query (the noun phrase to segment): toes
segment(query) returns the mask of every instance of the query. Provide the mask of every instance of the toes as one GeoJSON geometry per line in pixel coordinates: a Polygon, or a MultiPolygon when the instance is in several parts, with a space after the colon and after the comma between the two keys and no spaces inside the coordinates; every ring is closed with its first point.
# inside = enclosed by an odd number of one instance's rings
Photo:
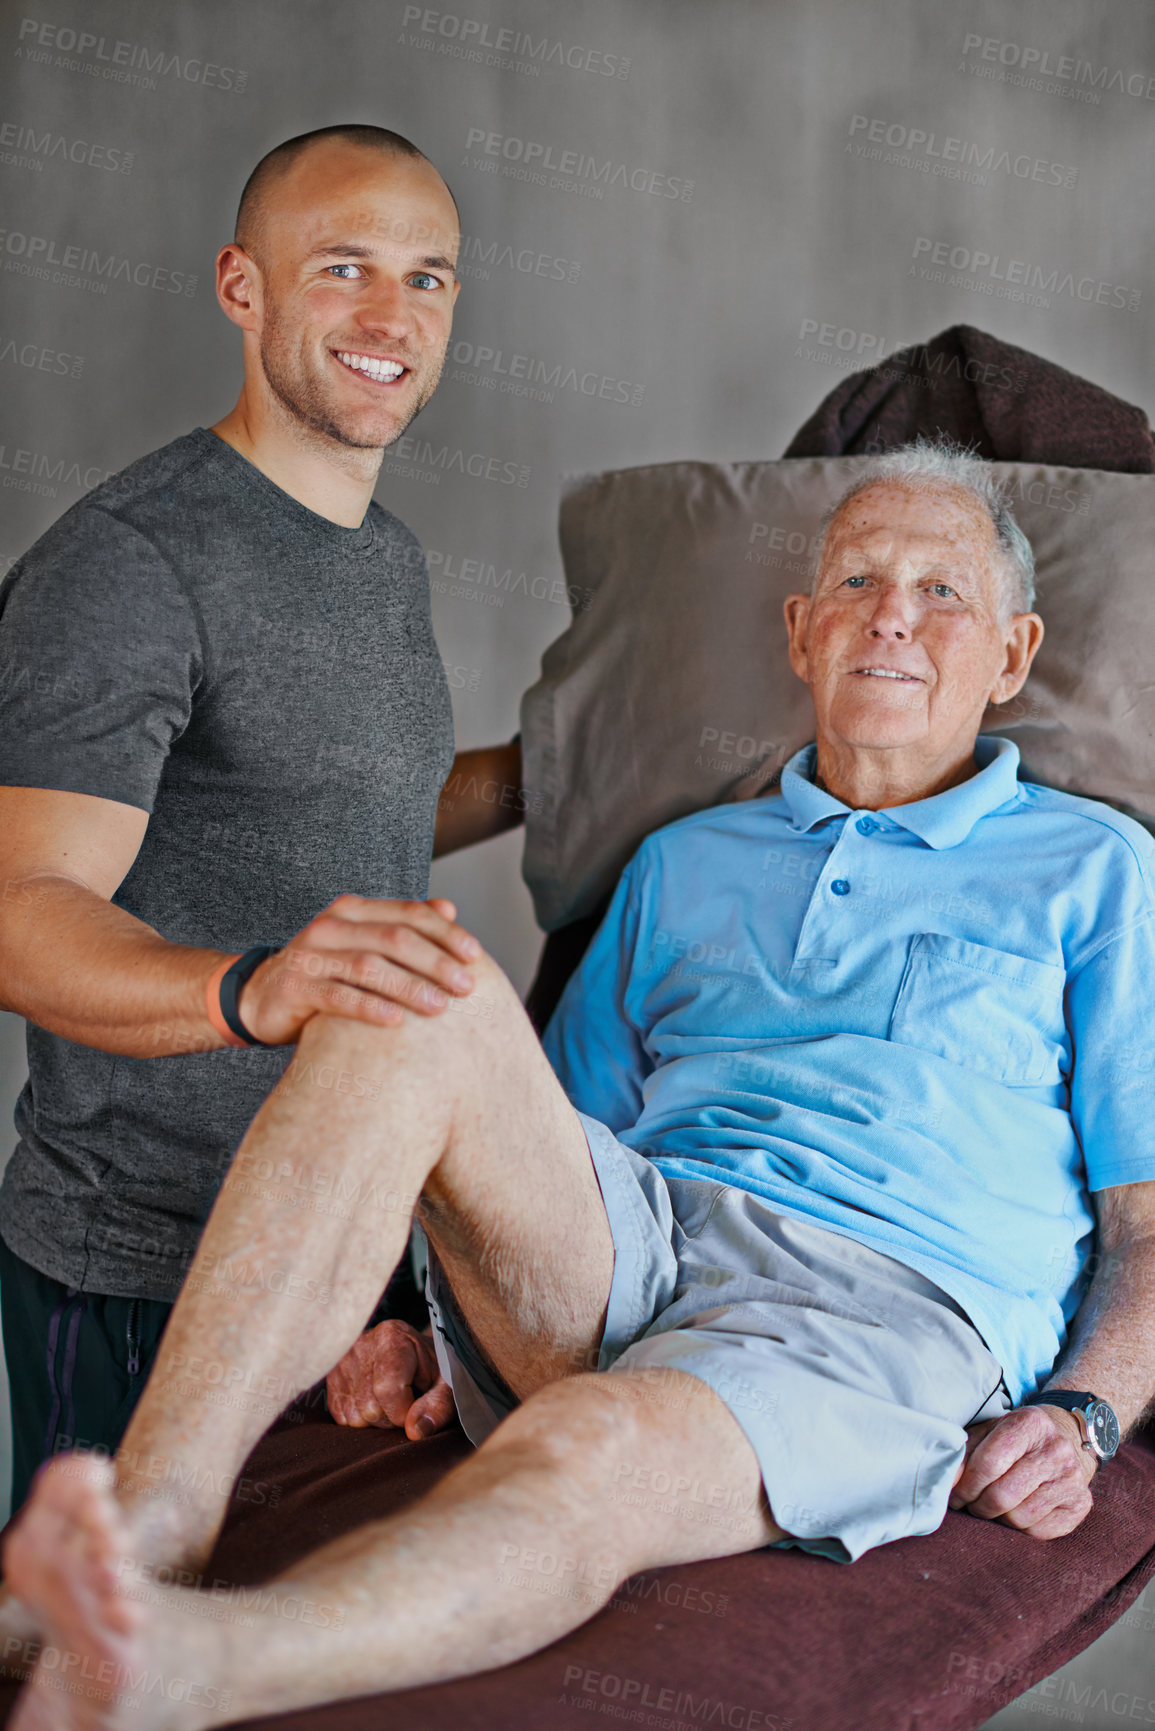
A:
{"type": "Polygon", "coordinates": [[[114,1465],[107,1456],[79,1451],[55,1456],[40,1469],[33,1489],[33,1501],[41,1506],[54,1508],[62,1515],[73,1520],[84,1520],[91,1510],[111,1500],[116,1478],[114,1465]]]}
{"type": "Polygon", "coordinates": [[[131,1559],[131,1533],[112,1492],[116,1471],[106,1457],[76,1454],[57,1456],[41,1470],[28,1503],[5,1546],[4,1564],[16,1593],[50,1624],[67,1623],[73,1615],[102,1624],[111,1634],[130,1635],[140,1626],[143,1608],[125,1595],[126,1572],[131,1559]]]}

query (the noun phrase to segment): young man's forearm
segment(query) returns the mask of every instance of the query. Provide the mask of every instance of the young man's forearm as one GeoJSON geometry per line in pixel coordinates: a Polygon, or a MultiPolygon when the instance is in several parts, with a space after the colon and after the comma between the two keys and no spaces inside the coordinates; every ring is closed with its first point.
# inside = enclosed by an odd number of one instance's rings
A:
{"type": "Polygon", "coordinates": [[[433,1016],[472,991],[475,978],[468,964],[482,954],[478,941],[458,925],[450,902],[339,896],[249,974],[233,1007],[242,1025],[226,1040],[222,1010],[209,1017],[207,989],[231,952],[169,943],[148,926],[65,873],[42,871],[9,878],[0,892],[0,1005],[65,1038],[108,1052],[142,1058],[213,1050],[249,1039],[263,1045],[292,1045],[311,1016],[329,1014],[379,1025],[401,1021],[407,1012],[433,1016]]]}
{"type": "Polygon", "coordinates": [[[0,900],[0,990],[1,1006],[66,1039],[117,1054],[142,1058],[223,1048],[226,1042],[208,1020],[205,987],[227,952],[169,943],[146,924],[83,885],[60,875],[37,874],[9,881],[0,900]]]}
{"type": "Polygon", "coordinates": [[[498,835],[523,823],[527,796],[523,788],[520,737],[506,744],[459,752],[439,798],[433,855],[439,857],[498,835]]]}

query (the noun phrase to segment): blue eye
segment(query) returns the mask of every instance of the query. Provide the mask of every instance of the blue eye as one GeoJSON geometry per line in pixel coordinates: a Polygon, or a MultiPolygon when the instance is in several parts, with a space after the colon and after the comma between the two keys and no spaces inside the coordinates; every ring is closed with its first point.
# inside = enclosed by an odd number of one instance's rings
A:
{"type": "Polygon", "coordinates": [[[860,586],[864,584],[866,579],[863,575],[848,577],[845,581],[848,586],[860,586]]]}
{"type": "Polygon", "coordinates": [[[411,279],[418,287],[423,283],[434,288],[441,287],[440,280],[431,274],[422,272],[424,273],[418,273],[411,279]]]}
{"type": "MultiPolygon", "coordinates": [[[[327,267],[329,272],[337,273],[351,271],[360,271],[360,267],[351,263],[343,263],[327,267]]],[[[351,278],[341,277],[340,280],[356,280],[355,278],[351,278]]]]}
{"type": "Polygon", "coordinates": [[[943,598],[950,598],[955,597],[956,593],[950,585],[940,582],[932,585],[934,592],[943,598]]]}

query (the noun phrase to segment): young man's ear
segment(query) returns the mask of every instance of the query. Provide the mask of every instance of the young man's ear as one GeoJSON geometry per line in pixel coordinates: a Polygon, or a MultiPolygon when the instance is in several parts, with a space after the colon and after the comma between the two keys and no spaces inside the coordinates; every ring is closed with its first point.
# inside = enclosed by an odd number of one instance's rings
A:
{"type": "Polygon", "coordinates": [[[237,243],[232,242],[221,248],[216,260],[216,291],[219,304],[227,317],[242,329],[255,329],[260,315],[260,281],[259,272],[253,260],[237,243]]]}

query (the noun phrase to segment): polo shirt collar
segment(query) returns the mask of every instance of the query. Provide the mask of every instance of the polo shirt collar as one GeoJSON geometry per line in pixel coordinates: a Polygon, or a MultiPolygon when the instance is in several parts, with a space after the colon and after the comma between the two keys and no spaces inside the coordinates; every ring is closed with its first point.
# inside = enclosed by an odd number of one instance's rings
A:
{"type": "MultiPolygon", "coordinates": [[[[978,769],[970,778],[936,796],[883,810],[886,817],[935,849],[953,847],[965,839],[979,820],[1018,796],[1019,750],[1011,740],[984,733],[976,739],[974,754],[978,769]]],[[[816,745],[812,743],[794,754],[782,770],[781,792],[797,831],[807,832],[825,819],[848,816],[851,808],[814,784],[816,745]]]]}

